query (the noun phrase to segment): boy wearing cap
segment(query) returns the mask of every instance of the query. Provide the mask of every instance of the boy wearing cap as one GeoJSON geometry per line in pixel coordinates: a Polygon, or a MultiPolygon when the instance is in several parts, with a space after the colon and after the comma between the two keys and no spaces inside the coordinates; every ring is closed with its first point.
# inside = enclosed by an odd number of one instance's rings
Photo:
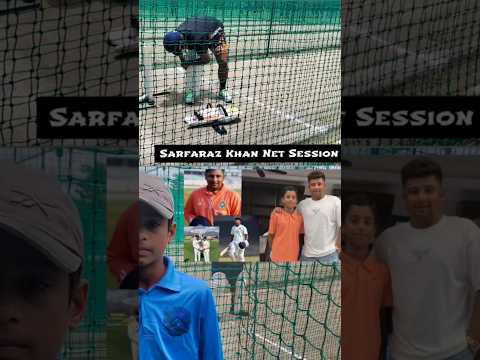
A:
{"type": "Polygon", "coordinates": [[[79,214],[74,205],[55,180],[41,172],[23,168],[11,163],[0,163],[3,172],[0,178],[0,237],[4,249],[0,254],[0,359],[29,359],[51,360],[58,359],[68,331],[79,324],[86,309],[88,289],[88,285],[81,277],[83,258],[83,236],[79,214]],[[35,186],[30,182],[35,178],[35,186]]]}
{"type": "Polygon", "coordinates": [[[144,359],[195,359],[222,360],[223,356],[220,332],[213,296],[207,284],[186,274],[176,271],[173,263],[169,258],[164,256],[165,249],[175,235],[176,226],[173,222],[174,206],[172,197],[167,187],[159,178],[141,174],[139,186],[140,227],[139,242],[139,310],[140,316],[139,331],[140,357],[144,359]]]}

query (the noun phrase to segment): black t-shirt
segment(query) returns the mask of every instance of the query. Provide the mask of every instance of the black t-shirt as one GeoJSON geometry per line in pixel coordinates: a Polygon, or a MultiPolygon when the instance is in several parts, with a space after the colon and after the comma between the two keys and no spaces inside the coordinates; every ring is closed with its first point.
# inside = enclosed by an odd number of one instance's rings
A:
{"type": "Polygon", "coordinates": [[[223,32],[223,23],[214,17],[203,16],[201,17],[193,17],[188,19],[177,27],[176,31],[181,32],[184,36],[187,48],[191,50],[195,50],[199,53],[206,53],[208,49],[215,41],[215,36],[211,37],[212,34],[216,35],[223,32]]]}

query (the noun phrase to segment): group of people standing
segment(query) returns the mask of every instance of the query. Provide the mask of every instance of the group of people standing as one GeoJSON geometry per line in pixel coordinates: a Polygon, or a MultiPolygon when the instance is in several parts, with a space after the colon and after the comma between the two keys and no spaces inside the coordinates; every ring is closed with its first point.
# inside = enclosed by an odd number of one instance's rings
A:
{"type": "Polygon", "coordinates": [[[401,171],[402,196],[410,219],[385,230],[378,236],[378,214],[376,204],[366,195],[358,194],[343,200],[342,250],[341,254],[342,270],[342,359],[349,360],[389,359],[394,360],[469,360],[478,359],[479,342],[468,336],[469,325],[473,324],[472,313],[475,308],[478,314],[480,303],[480,228],[472,221],[465,218],[445,215],[443,210],[445,197],[442,169],[437,163],[427,158],[417,158],[405,164],[401,171]]]}
{"type": "Polygon", "coordinates": [[[288,186],[283,189],[281,195],[281,207],[276,207],[270,216],[268,232],[267,259],[278,262],[317,260],[323,263],[333,263],[338,261],[338,252],[340,241],[341,211],[341,203],[338,197],[326,193],[326,181],[325,174],[320,171],[312,171],[308,176],[308,189],[311,196],[306,198],[299,202],[299,196],[296,187],[288,186]]]}
{"type": "MultiPolygon", "coordinates": [[[[355,194],[343,199],[327,194],[325,176],[321,171],[311,171],[307,178],[310,196],[298,202],[299,196],[295,188],[289,187],[283,189],[280,206],[272,207],[268,230],[268,259],[276,262],[316,260],[323,264],[341,263],[341,328],[342,358],[358,360],[386,359],[395,360],[474,360],[479,348],[478,340],[468,336],[474,313],[480,313],[480,227],[469,219],[444,214],[445,192],[441,167],[429,158],[415,158],[404,165],[401,171],[402,196],[409,219],[384,230],[380,228],[377,204],[367,194],[355,194]]],[[[225,187],[223,170],[210,169],[205,172],[207,186],[194,192],[186,203],[185,216],[187,221],[211,225],[215,216],[222,215],[238,216],[241,208],[239,195],[225,187]]],[[[149,199],[160,195],[149,191],[150,187],[145,186],[144,197],[159,209],[160,214],[165,213],[165,239],[160,250],[161,254],[174,235],[171,199],[167,213],[161,205],[166,199],[149,199]]],[[[231,241],[239,244],[250,241],[239,217],[231,234],[231,241]]],[[[152,254],[152,248],[141,245],[137,262],[142,269],[142,262],[152,254]]],[[[157,234],[150,227],[160,225],[143,219],[140,227],[148,234],[157,234]]],[[[174,266],[164,258],[158,261],[160,275],[174,266]]],[[[221,346],[217,335],[216,345],[208,349],[221,355],[221,346]]],[[[125,281],[124,274],[128,273],[128,267],[124,266],[118,274],[119,279],[125,281]]],[[[218,334],[218,325],[213,321],[211,330],[218,334]]],[[[111,270],[115,270],[117,263],[110,260],[111,270]]],[[[139,274],[140,284],[147,271],[139,274]]],[[[209,307],[215,319],[213,302],[209,307]]],[[[173,327],[170,331],[184,331],[173,327]]],[[[228,252],[236,252],[230,246],[228,252]]]]}
{"type": "MultiPolygon", "coordinates": [[[[310,196],[300,201],[298,191],[294,186],[287,186],[281,191],[280,205],[272,209],[269,221],[268,232],[268,245],[266,251],[266,258],[271,261],[280,262],[319,260],[324,263],[332,263],[338,261],[338,251],[340,247],[341,203],[339,198],[326,193],[326,181],[325,174],[320,171],[312,171],[307,178],[310,196]]],[[[248,245],[244,233],[248,234],[239,217],[241,210],[241,200],[239,195],[225,186],[224,182],[225,174],[223,170],[215,169],[206,169],[205,174],[207,185],[192,192],[186,203],[184,212],[185,218],[188,224],[212,226],[216,216],[233,216],[237,217],[231,233],[232,241],[225,253],[243,252],[245,247],[240,248],[243,242],[248,245]]]]}

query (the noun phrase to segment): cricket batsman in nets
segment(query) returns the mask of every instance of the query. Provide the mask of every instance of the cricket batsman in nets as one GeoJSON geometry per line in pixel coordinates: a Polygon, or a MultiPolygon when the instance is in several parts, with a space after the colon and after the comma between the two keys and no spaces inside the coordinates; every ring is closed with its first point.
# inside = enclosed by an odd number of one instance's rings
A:
{"type": "Polygon", "coordinates": [[[208,50],[212,52],[217,62],[218,66],[219,92],[218,97],[222,100],[228,103],[232,102],[232,98],[226,89],[226,85],[228,77],[228,61],[229,45],[226,40],[223,23],[214,17],[203,16],[201,17],[193,17],[188,19],[177,27],[175,31],[166,33],[164,37],[164,46],[166,51],[174,55],[179,57],[182,66],[186,71],[186,88],[184,98],[186,104],[193,104],[198,95],[202,79],[203,66],[209,63],[211,59],[208,50]]]}

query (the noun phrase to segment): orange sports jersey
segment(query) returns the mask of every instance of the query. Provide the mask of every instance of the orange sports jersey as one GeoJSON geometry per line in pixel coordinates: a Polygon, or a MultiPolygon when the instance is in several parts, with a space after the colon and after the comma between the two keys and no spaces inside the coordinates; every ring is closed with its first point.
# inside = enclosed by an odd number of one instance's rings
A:
{"type": "Polygon", "coordinates": [[[107,249],[107,261],[108,267],[111,273],[114,274],[118,281],[121,282],[122,278],[138,266],[138,253],[139,231],[139,207],[138,202],[134,202],[121,216],[118,221],[113,235],[107,249]]]}
{"type": "Polygon", "coordinates": [[[273,238],[271,253],[270,257],[272,261],[279,262],[291,262],[298,261],[300,246],[300,236],[304,231],[303,218],[301,214],[296,211],[290,214],[283,209],[272,213],[270,220],[268,232],[273,238]]]}
{"type": "Polygon", "coordinates": [[[241,200],[239,194],[224,186],[218,192],[211,192],[205,187],[195,190],[190,196],[185,206],[184,213],[185,218],[188,224],[197,216],[202,216],[208,219],[213,226],[215,216],[240,216],[241,212],[241,200]]]}
{"type": "Polygon", "coordinates": [[[363,263],[342,252],[340,255],[342,267],[342,279],[341,283],[342,301],[341,321],[342,345],[342,360],[366,360],[379,359],[381,347],[381,325],[380,312],[383,307],[392,307],[392,295],[390,275],[387,267],[370,255],[363,263]]]}

